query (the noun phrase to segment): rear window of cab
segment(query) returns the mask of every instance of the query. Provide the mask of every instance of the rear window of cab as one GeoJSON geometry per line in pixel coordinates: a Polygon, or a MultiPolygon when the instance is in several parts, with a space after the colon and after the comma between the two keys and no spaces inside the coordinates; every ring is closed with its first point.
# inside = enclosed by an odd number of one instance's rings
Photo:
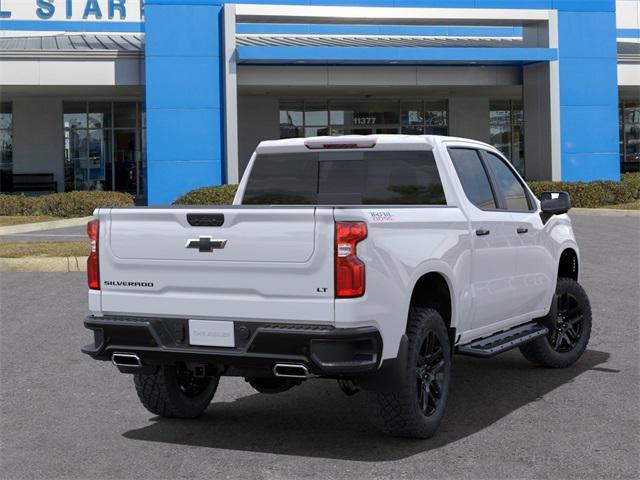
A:
{"type": "Polygon", "coordinates": [[[249,176],[242,204],[325,205],[374,205],[378,204],[413,205],[446,205],[446,200],[433,153],[429,151],[358,151],[333,151],[274,154],[260,154],[256,158],[249,176]]]}

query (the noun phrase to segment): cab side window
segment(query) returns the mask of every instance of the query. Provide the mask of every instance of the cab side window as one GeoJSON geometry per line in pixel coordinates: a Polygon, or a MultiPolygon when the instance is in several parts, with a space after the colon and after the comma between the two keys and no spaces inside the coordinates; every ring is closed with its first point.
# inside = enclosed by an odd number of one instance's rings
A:
{"type": "Polygon", "coordinates": [[[493,210],[497,208],[496,200],[489,181],[487,173],[483,165],[478,150],[467,148],[449,148],[448,151],[467,198],[477,207],[484,210],[493,210]]]}
{"type": "Polygon", "coordinates": [[[487,151],[483,151],[487,163],[487,167],[490,169],[497,187],[501,192],[504,203],[504,207],[508,210],[523,211],[527,211],[531,210],[529,199],[524,187],[509,167],[505,163],[505,161],[496,155],[487,151]]]}

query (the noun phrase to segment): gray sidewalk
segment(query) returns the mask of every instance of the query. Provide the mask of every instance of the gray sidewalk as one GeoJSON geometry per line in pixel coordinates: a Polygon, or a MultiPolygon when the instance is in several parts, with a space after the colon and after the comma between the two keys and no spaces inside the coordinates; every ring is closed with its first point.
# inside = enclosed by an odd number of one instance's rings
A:
{"type": "Polygon", "coordinates": [[[36,242],[59,241],[67,241],[88,240],[86,233],[86,227],[84,226],[75,226],[21,233],[17,233],[8,235],[0,235],[0,242],[36,242]]]}

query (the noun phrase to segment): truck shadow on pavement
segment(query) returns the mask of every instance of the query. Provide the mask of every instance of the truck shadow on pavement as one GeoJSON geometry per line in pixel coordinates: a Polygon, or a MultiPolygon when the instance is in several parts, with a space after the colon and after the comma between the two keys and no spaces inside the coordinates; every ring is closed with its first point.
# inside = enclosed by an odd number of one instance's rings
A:
{"type": "MultiPolygon", "coordinates": [[[[431,440],[415,440],[388,437],[378,432],[368,419],[367,396],[362,392],[352,397],[346,397],[339,389],[335,381],[323,380],[310,381],[287,392],[274,395],[254,394],[226,403],[213,403],[201,418],[194,420],[165,419],[154,416],[149,426],[123,433],[129,439],[222,449],[287,455],[371,462],[398,460],[447,445],[484,429],[521,408],[539,401],[548,393],[571,382],[583,373],[593,369],[599,376],[617,372],[597,367],[607,361],[609,353],[587,350],[579,362],[570,368],[557,370],[535,367],[522,358],[516,350],[487,361],[457,356],[454,361],[454,372],[446,414],[438,433],[431,440]]],[[[531,422],[544,417],[539,410],[523,426],[523,430],[531,427],[531,422]]],[[[544,409],[544,405],[530,407],[544,409]]]]}

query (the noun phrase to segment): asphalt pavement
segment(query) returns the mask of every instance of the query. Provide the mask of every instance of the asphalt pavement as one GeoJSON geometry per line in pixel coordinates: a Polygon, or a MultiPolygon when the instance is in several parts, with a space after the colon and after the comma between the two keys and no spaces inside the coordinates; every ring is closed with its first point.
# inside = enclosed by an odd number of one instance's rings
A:
{"type": "Polygon", "coordinates": [[[120,374],[110,363],[93,361],[79,352],[82,345],[91,342],[91,334],[81,326],[86,310],[85,274],[1,273],[0,283],[0,479],[27,478],[190,478],[312,479],[439,478],[637,478],[640,474],[640,340],[639,336],[640,308],[640,218],[575,216],[574,223],[582,254],[581,279],[591,298],[594,316],[592,340],[583,358],[572,367],[559,371],[531,366],[516,350],[489,360],[456,357],[448,409],[438,435],[426,441],[389,438],[377,432],[366,420],[365,395],[345,397],[333,381],[315,380],[280,395],[260,395],[241,379],[223,378],[213,403],[200,420],[163,420],[147,412],[138,402],[130,376],[120,374]]]}

